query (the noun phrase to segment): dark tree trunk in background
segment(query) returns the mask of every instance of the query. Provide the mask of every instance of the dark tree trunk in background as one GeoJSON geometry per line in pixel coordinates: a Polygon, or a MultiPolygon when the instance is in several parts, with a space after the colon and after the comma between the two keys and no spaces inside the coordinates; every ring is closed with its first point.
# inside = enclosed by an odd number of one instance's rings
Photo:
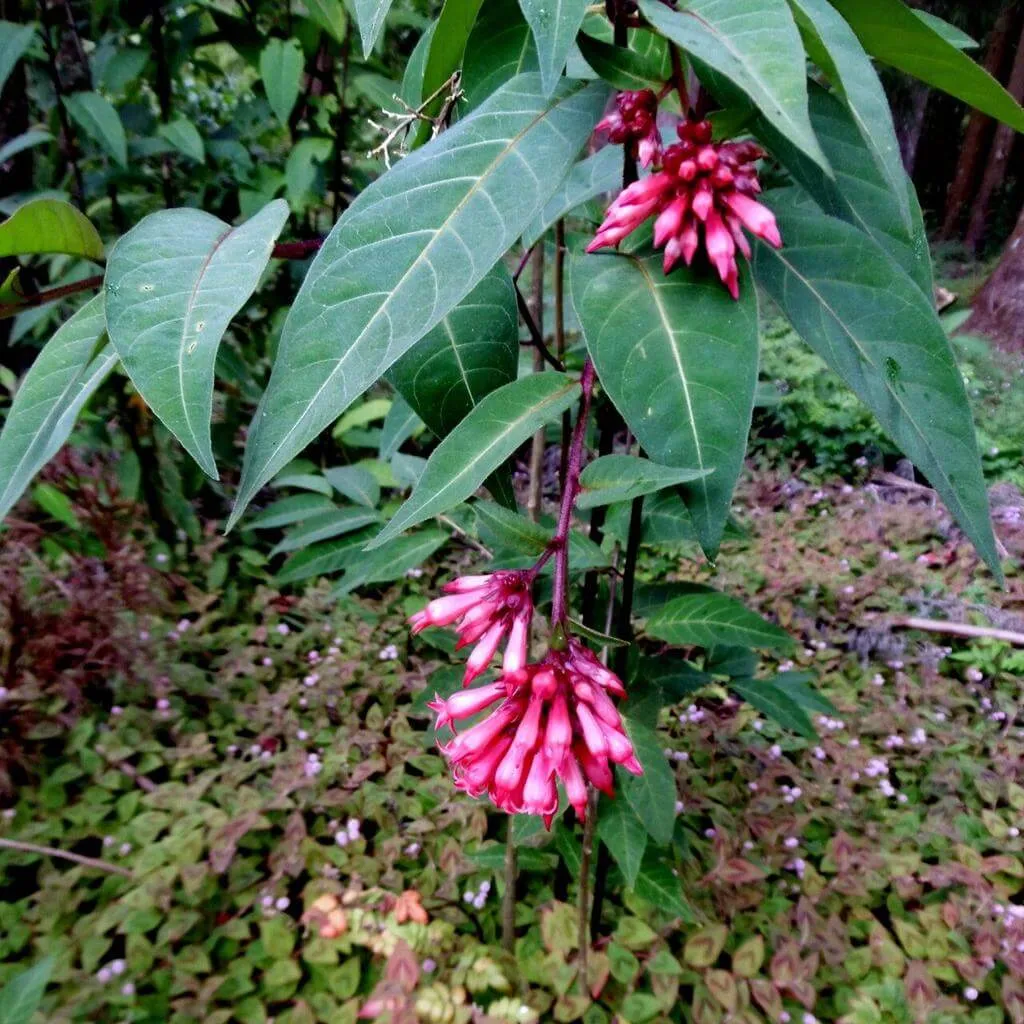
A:
{"type": "MultiPolygon", "coordinates": [[[[964,136],[954,179],[948,191],[942,223],[938,235],[941,239],[951,239],[958,235],[969,201],[978,183],[984,158],[988,150],[994,129],[994,120],[977,111],[972,111],[964,136]]],[[[1012,44],[1020,32],[1024,7],[1015,2],[1006,5],[1000,13],[989,39],[984,62],[985,69],[999,81],[1006,81],[1007,65],[1012,58],[1012,44]]]]}
{"type": "Polygon", "coordinates": [[[929,87],[917,81],[910,86],[910,104],[897,126],[897,132],[902,161],[908,176],[913,176],[920,142],[925,123],[925,117],[931,93],[929,87]]]}
{"type": "Polygon", "coordinates": [[[996,269],[977,295],[971,315],[961,328],[962,332],[981,334],[991,339],[1003,350],[1020,353],[1024,352],[1024,210],[1022,210],[1014,231],[1006,245],[996,269]]]}
{"type": "MultiPolygon", "coordinates": [[[[1003,183],[1016,140],[1016,133],[1012,127],[1001,124],[997,128],[980,187],[972,205],[965,243],[970,250],[979,251],[985,236],[990,205],[993,195],[1003,183]]],[[[1019,102],[1024,98],[1024,30],[1018,40],[1013,66],[1007,88],[1011,95],[1019,102]]]]}

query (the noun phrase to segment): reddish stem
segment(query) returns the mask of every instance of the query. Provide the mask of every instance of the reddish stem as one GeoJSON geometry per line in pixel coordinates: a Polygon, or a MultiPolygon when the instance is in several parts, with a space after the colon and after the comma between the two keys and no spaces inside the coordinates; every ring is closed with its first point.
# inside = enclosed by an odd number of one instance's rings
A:
{"type": "Polygon", "coordinates": [[[684,118],[689,115],[690,105],[684,72],[678,47],[670,42],[669,48],[673,73],[674,84],[678,93],[682,112],[684,118]]]}
{"type": "MultiPolygon", "coordinates": [[[[572,513],[579,490],[579,479],[582,468],[583,451],[590,405],[595,378],[595,370],[592,361],[588,357],[583,368],[580,382],[582,393],[578,415],[571,441],[557,527],[548,549],[556,557],[551,621],[553,627],[564,626],[568,607],[568,539],[572,513]]],[[[547,558],[543,556],[538,568],[547,558]]]]}

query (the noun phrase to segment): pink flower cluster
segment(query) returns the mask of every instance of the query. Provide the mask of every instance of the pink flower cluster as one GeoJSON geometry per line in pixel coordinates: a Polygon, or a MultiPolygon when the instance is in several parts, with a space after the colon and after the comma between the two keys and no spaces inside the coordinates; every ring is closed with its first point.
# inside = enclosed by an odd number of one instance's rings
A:
{"type": "Polygon", "coordinates": [[[437,714],[437,728],[450,727],[498,704],[488,716],[440,747],[451,765],[457,787],[473,796],[487,795],[496,806],[508,812],[542,815],[548,828],[559,805],[557,782],[561,780],[569,801],[582,821],[587,812],[587,781],[610,796],[614,793],[613,763],[637,775],[643,772],[611,696],[625,696],[621,681],[578,641],[569,640],[566,651],[551,651],[542,662],[503,673],[496,682],[456,693],[447,699],[436,697],[429,705],[437,714]]]}
{"type": "Polygon", "coordinates": [[[457,622],[456,630],[459,635],[458,649],[471,644],[477,644],[467,661],[463,685],[468,686],[473,680],[486,671],[503,639],[507,636],[508,640],[503,660],[503,671],[507,673],[521,669],[527,662],[529,628],[533,612],[529,573],[520,571],[502,571],[491,574],[461,577],[445,586],[446,596],[434,600],[410,618],[413,632],[418,633],[431,626],[445,626],[457,622]]]}
{"type": "Polygon", "coordinates": [[[655,172],[625,188],[609,207],[594,239],[587,247],[588,252],[616,245],[651,216],[657,215],[654,226],[654,245],[664,249],[663,271],[667,274],[682,260],[689,266],[701,245],[733,298],[739,298],[737,250],[749,259],[751,250],[744,228],[778,249],[783,243],[772,212],[753,198],[761,191],[754,163],[765,154],[756,144],[747,141],[720,143],[712,142],[712,127],[709,121],[682,120],[676,128],[681,141],[662,150],[659,145],[653,157],[655,172]]]}
{"type": "Polygon", "coordinates": [[[596,124],[595,131],[608,133],[609,140],[614,143],[636,144],[638,158],[641,166],[648,167],[661,152],[661,141],[656,122],[658,101],[654,92],[648,89],[636,91],[623,91],[616,94],[616,109],[596,124]]]}

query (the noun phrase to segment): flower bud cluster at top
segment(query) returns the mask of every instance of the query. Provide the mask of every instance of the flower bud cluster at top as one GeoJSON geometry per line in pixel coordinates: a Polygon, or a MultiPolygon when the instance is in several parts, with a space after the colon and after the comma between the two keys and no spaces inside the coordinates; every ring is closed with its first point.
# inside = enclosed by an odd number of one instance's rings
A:
{"type": "Polygon", "coordinates": [[[754,163],[765,155],[759,146],[749,141],[714,143],[710,121],[682,118],[675,127],[679,142],[664,147],[657,126],[657,98],[651,90],[618,93],[615,111],[598,123],[597,129],[608,133],[609,139],[634,148],[642,166],[651,166],[654,172],[625,188],[607,209],[605,217],[587,251],[615,246],[650,217],[655,216],[654,245],[664,249],[663,270],[666,275],[682,260],[689,267],[701,246],[734,300],[740,295],[736,251],[749,259],[752,251],[744,229],[777,248],[783,244],[772,212],[754,198],[761,190],[754,163]]]}

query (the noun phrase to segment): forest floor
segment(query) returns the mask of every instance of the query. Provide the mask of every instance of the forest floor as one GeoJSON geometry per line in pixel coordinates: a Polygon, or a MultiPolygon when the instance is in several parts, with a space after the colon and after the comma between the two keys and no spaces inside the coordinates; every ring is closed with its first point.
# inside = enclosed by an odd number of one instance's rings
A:
{"type": "MultiPolygon", "coordinates": [[[[685,556],[650,559],[640,580],[708,579],[783,624],[799,641],[791,662],[765,661],[761,671],[808,670],[839,713],[819,718],[817,741],[794,736],[719,690],[661,712],[660,728],[675,771],[678,797],[674,849],[687,906],[673,907],[650,890],[625,895],[613,871],[584,996],[577,983],[576,885],[556,873],[558,859],[579,870],[579,829],[539,830],[530,819],[514,823],[520,850],[516,956],[499,949],[505,820],[453,790],[428,728],[426,679],[449,658],[407,632],[403,618],[453,565],[440,565],[372,599],[328,603],[324,586],[294,602],[261,588],[232,620],[211,608],[133,623],[147,638],[146,668],[112,695],[116,705],[50,740],[31,784],[0,819],[0,839],[69,851],[104,862],[91,866],[15,849],[0,849],[0,983],[47,952],[58,959],[45,1007],[46,1021],[340,1024],[391,1005],[397,1021],[838,1021],[854,1024],[1024,1021],[1024,788],[1018,783],[1024,745],[1019,679],[1024,655],[1005,643],[896,629],[894,620],[907,615],[1023,628],[1024,582],[1015,574],[1001,590],[925,489],[902,483],[815,486],[761,471],[747,475],[736,510],[747,536],[727,543],[714,570],[685,556]]],[[[1015,565],[1024,549],[1024,513],[1010,488],[997,509],[997,530],[1015,565]]]]}

